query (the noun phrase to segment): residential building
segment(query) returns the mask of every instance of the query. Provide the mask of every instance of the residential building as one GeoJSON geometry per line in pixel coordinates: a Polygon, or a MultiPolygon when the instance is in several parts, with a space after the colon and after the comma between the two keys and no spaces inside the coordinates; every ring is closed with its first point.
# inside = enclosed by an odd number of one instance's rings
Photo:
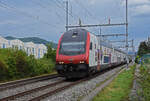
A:
{"type": "Polygon", "coordinates": [[[22,50],[26,52],[28,56],[31,55],[32,55],[36,58],[42,58],[43,57],[46,52],[47,54],[47,47],[43,44],[36,44],[32,42],[25,42],[25,43],[20,40],[17,39],[13,40],[8,40],[0,36],[0,48],[12,48],[22,50]]]}
{"type": "MultiPolygon", "coordinates": [[[[35,44],[32,42],[29,42],[25,43],[24,47],[25,45],[25,50],[29,57],[29,55],[34,55],[36,58],[36,44],[35,44]]],[[[39,58],[40,58],[40,57],[39,56],[39,58]]]]}
{"type": "Polygon", "coordinates": [[[38,53],[37,58],[42,57],[43,57],[46,52],[47,54],[47,47],[43,44],[37,44],[36,48],[37,46],[37,55],[38,53]]]}
{"type": "Polygon", "coordinates": [[[17,39],[13,40],[10,40],[9,45],[12,47],[10,48],[15,48],[20,50],[24,49],[24,43],[21,41],[17,39]]]}
{"type": "Polygon", "coordinates": [[[9,41],[4,38],[0,36],[0,48],[9,48],[9,41]]]}

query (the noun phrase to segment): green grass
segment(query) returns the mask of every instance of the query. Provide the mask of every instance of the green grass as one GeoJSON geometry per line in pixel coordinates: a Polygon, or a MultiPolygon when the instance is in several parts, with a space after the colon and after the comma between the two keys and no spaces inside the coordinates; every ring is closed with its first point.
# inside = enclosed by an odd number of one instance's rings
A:
{"type": "Polygon", "coordinates": [[[94,97],[93,101],[126,101],[128,98],[128,96],[130,92],[132,85],[134,74],[135,66],[133,66],[129,69],[131,70],[126,71],[126,70],[124,71],[120,74],[105,88],[96,96],[94,97]]]}
{"type": "Polygon", "coordinates": [[[140,67],[140,74],[141,74],[139,82],[141,86],[142,90],[142,92],[140,92],[140,95],[142,95],[144,100],[145,101],[150,101],[150,59],[140,67]]]}

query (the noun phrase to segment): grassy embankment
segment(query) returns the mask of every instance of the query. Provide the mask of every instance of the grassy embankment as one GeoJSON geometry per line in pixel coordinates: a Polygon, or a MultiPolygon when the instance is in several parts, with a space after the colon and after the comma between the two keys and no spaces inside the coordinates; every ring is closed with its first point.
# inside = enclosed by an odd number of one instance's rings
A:
{"type": "Polygon", "coordinates": [[[142,90],[143,91],[138,93],[143,96],[144,101],[150,101],[150,59],[149,59],[145,60],[145,61],[143,65],[141,65],[140,70],[140,75],[139,82],[142,90]]]}
{"type": "Polygon", "coordinates": [[[53,60],[53,59],[45,57],[41,59],[35,59],[34,56],[26,56],[28,55],[24,52],[16,49],[17,50],[9,49],[0,49],[0,82],[4,82],[7,81],[20,79],[30,77],[36,76],[44,74],[46,74],[54,72],[54,64],[55,64],[53,60]]]}
{"type": "Polygon", "coordinates": [[[135,65],[133,66],[131,66],[130,70],[124,71],[117,76],[117,78],[116,78],[105,88],[96,96],[94,97],[93,101],[126,101],[128,98],[128,96],[132,87],[133,78],[134,78],[135,65]]]}

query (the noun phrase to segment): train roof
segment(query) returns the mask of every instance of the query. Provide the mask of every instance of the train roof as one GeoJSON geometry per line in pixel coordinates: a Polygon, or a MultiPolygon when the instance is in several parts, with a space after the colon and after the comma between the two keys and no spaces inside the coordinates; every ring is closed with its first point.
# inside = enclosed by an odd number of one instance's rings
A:
{"type": "MultiPolygon", "coordinates": [[[[78,34],[81,35],[81,36],[81,40],[83,37],[84,39],[86,35],[87,37],[87,34],[89,31],[85,29],[81,28],[75,28],[77,29],[72,29],[64,33],[65,38],[62,40],[66,40],[67,41],[71,36],[72,38],[73,33],[78,33],[78,34]],[[79,34],[80,33],[84,33],[82,34],[83,35],[79,34]]],[[[100,38],[100,37],[92,33],[90,33],[96,36],[99,42],[99,44],[105,47],[111,48],[116,50],[116,51],[120,52],[124,54],[127,54],[125,52],[117,48],[110,43],[109,40],[103,39],[105,38],[100,38]]]]}
{"type": "Polygon", "coordinates": [[[86,41],[86,39],[88,31],[87,30],[78,28],[79,29],[72,29],[64,33],[62,38],[62,42],[66,42],[75,41],[86,41]],[[82,34],[81,35],[81,33],[82,33],[82,34]]]}

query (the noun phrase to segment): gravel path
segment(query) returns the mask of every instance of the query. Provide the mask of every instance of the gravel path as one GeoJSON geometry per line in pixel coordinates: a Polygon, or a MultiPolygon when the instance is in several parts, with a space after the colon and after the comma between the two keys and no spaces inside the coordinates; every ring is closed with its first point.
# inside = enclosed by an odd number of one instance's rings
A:
{"type": "Polygon", "coordinates": [[[142,90],[139,83],[138,82],[140,75],[140,70],[139,69],[140,65],[136,65],[138,66],[136,67],[134,77],[133,86],[130,93],[129,98],[130,101],[144,101],[141,94],[138,93],[142,92],[142,90]]]}
{"type": "Polygon", "coordinates": [[[42,100],[43,101],[75,101],[79,100],[80,97],[87,95],[96,88],[97,84],[104,82],[104,81],[112,76],[118,72],[119,72],[119,70],[123,67],[118,67],[120,68],[116,68],[105,73],[93,79],[82,83],[74,86],[69,89],[67,89],[54,95],[42,100]]]}
{"type": "Polygon", "coordinates": [[[0,99],[8,96],[15,95],[15,94],[23,92],[29,90],[39,87],[52,83],[56,82],[60,80],[63,80],[64,78],[59,77],[57,78],[51,79],[43,81],[41,81],[34,83],[29,84],[19,87],[11,89],[6,89],[8,90],[2,91],[0,93],[0,99]]]}

